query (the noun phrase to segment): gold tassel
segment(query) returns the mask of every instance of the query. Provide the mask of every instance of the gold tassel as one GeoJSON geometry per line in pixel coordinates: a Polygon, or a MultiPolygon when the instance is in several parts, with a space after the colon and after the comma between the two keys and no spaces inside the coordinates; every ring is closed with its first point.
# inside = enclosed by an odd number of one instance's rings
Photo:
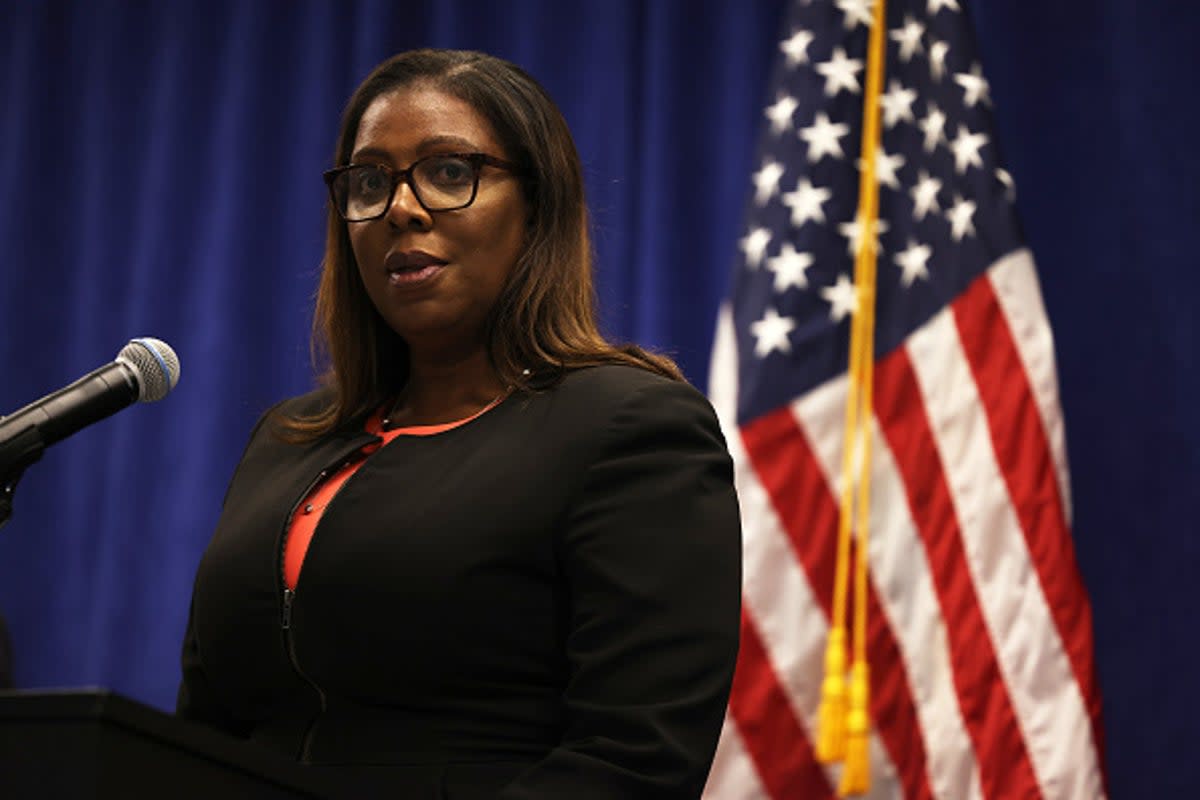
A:
{"type": "Polygon", "coordinates": [[[856,660],[852,669],[849,694],[849,707],[846,717],[846,736],[845,759],[839,789],[840,797],[865,794],[870,789],[870,761],[869,744],[870,740],[869,691],[869,679],[868,666],[865,660],[856,660]]]}
{"type": "Polygon", "coordinates": [[[830,629],[825,656],[825,672],[818,714],[818,731],[816,758],[821,763],[834,763],[842,760],[845,754],[846,686],[846,667],[845,648],[846,632],[843,627],[837,626],[830,629]]]}

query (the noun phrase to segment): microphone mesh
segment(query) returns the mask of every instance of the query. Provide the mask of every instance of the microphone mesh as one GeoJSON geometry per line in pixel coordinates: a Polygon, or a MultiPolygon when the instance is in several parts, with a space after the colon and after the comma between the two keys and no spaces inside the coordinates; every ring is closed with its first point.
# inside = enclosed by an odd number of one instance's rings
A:
{"type": "Polygon", "coordinates": [[[180,371],[179,359],[171,347],[161,340],[145,337],[131,340],[119,353],[116,360],[128,366],[134,374],[138,385],[138,402],[150,402],[162,399],[178,382],[180,371]]]}

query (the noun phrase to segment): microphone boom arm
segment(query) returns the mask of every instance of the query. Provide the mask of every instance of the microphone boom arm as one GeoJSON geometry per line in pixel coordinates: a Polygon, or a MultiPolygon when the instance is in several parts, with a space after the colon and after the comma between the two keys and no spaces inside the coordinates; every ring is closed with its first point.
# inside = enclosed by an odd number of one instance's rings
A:
{"type": "Polygon", "coordinates": [[[40,459],[46,446],[40,431],[35,424],[31,424],[16,436],[0,444],[0,483],[0,529],[11,519],[13,499],[16,486],[27,467],[40,459]]]}
{"type": "Polygon", "coordinates": [[[0,528],[11,518],[13,496],[16,485],[28,466],[40,459],[45,449],[86,426],[101,420],[138,401],[157,401],[173,389],[179,379],[179,359],[170,346],[158,339],[145,337],[131,340],[118,354],[116,360],[93,371],[65,387],[30,404],[6,417],[0,415],[0,528]]]}
{"type": "Polygon", "coordinates": [[[5,417],[0,417],[0,430],[19,428],[16,434],[0,436],[0,528],[11,518],[14,489],[26,468],[40,459],[46,447],[74,430],[110,416],[137,398],[137,388],[127,368],[117,361],[95,370],[63,388],[5,417]]]}

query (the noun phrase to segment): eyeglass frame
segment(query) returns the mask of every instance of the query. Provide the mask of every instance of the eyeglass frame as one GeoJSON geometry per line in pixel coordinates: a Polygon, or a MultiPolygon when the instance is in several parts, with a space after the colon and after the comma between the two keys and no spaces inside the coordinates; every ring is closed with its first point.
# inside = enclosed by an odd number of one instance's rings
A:
{"type": "Polygon", "coordinates": [[[401,182],[406,183],[420,206],[429,213],[462,210],[472,205],[477,197],[481,174],[483,165],[488,165],[518,175],[525,175],[528,171],[517,164],[480,152],[468,153],[436,153],[417,159],[404,169],[395,170],[385,164],[349,164],[326,171],[323,174],[333,208],[345,223],[353,223],[374,221],[385,217],[395,201],[396,192],[401,182]],[[473,169],[473,182],[470,197],[461,205],[445,208],[430,209],[424,202],[413,178],[414,169],[421,163],[436,158],[456,158],[469,162],[473,169]],[[378,168],[390,176],[391,187],[387,201],[378,215],[351,220],[341,211],[333,184],[340,174],[365,167],[378,168]]]}

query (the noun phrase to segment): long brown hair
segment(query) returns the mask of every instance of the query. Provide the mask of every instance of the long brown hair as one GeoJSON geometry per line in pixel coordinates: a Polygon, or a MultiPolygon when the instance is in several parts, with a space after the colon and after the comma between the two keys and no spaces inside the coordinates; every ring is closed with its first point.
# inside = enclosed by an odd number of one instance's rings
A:
{"type": "MultiPolygon", "coordinates": [[[[465,101],[489,121],[508,157],[524,169],[523,188],[531,216],[526,245],[489,317],[488,354],[501,380],[518,390],[535,390],[552,385],[570,369],[603,364],[624,364],[643,368],[673,379],[684,380],[677,366],[668,358],[632,345],[612,345],[598,330],[592,277],[593,255],[580,160],[564,117],[545,91],[531,76],[510,62],[478,52],[424,49],[402,53],[380,64],[353,93],[343,114],[335,154],[335,166],[348,165],[362,115],[379,95],[421,82],[465,101]]],[[[327,236],[313,324],[313,360],[327,365],[319,381],[331,391],[332,401],[314,416],[281,419],[285,437],[301,440],[313,439],[375,409],[398,393],[409,377],[408,346],[378,314],[361,283],[345,224],[331,206],[328,211],[327,236]]]]}

